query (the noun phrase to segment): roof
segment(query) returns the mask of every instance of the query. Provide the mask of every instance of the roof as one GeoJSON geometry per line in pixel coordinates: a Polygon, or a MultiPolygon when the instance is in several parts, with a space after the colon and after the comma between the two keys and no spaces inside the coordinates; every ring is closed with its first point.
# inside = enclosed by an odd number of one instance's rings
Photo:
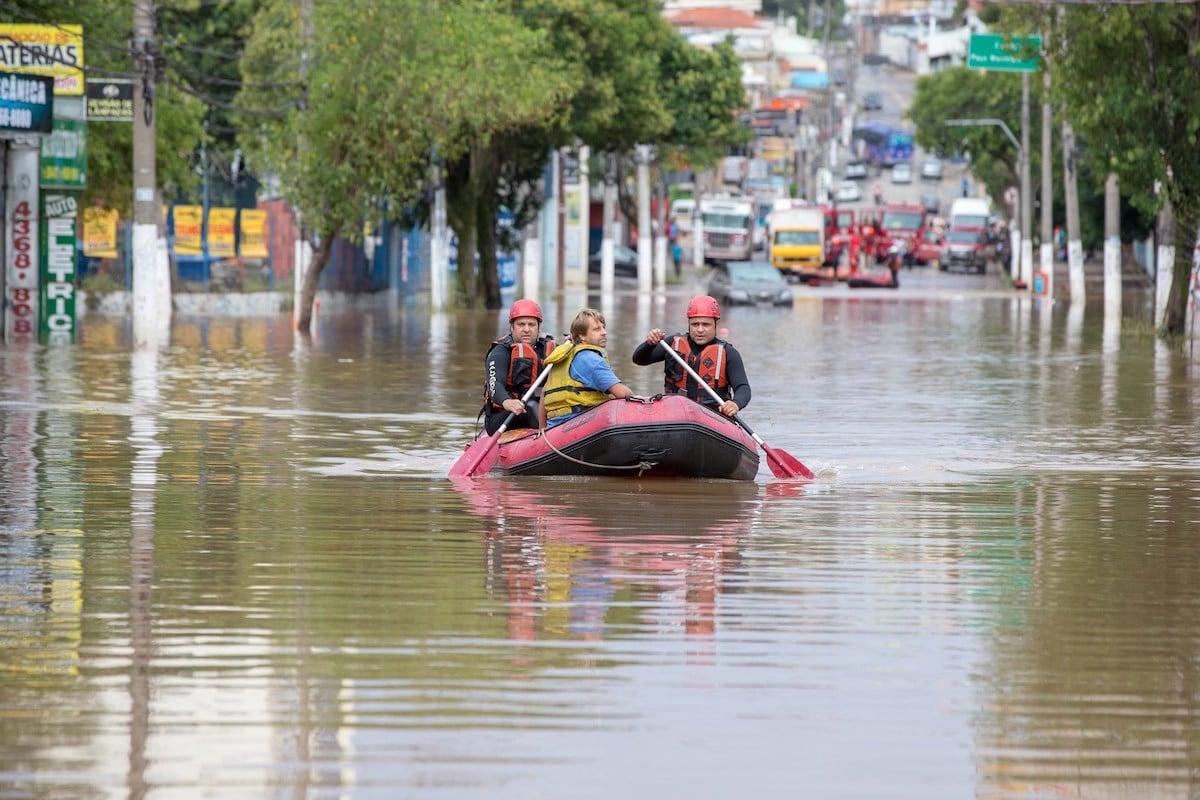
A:
{"type": "Polygon", "coordinates": [[[760,27],[766,20],[747,13],[729,8],[698,8],[681,11],[666,18],[672,26],[681,27],[711,29],[727,29],[760,27]]]}

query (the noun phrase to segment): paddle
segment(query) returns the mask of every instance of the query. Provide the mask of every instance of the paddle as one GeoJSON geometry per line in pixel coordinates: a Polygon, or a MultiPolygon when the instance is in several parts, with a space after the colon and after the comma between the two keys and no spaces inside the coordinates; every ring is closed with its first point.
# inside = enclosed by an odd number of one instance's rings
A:
{"type": "MultiPolygon", "coordinates": [[[[515,418],[516,414],[510,411],[497,431],[490,436],[473,441],[452,467],[447,476],[451,478],[462,477],[472,477],[489,471],[494,465],[499,455],[497,447],[500,436],[504,433],[515,418]]],[[[552,367],[548,365],[539,375],[533,384],[521,399],[521,403],[527,403],[536,391],[544,382],[548,376],[552,367]]]]}
{"type": "MultiPolygon", "coordinates": [[[[801,478],[810,479],[814,478],[814,473],[793,456],[785,451],[770,447],[738,416],[734,414],[733,419],[749,434],[762,449],[766,456],[772,473],[778,478],[801,478]]],[[[664,339],[660,343],[665,351],[678,362],[697,383],[704,388],[719,406],[725,401],[710,387],[664,339]]]]}

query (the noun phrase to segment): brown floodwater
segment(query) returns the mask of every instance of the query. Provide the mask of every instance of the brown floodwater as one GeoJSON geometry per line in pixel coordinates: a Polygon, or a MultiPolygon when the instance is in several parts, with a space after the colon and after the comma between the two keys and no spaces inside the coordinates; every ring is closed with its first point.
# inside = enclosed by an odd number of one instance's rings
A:
{"type": "MultiPolygon", "coordinates": [[[[1200,354],[1154,341],[1142,296],[1128,297],[1123,321],[1105,320],[1100,301],[1076,309],[974,288],[971,279],[915,272],[897,292],[798,289],[795,309],[727,309],[722,325],[744,357],[755,394],[743,417],[770,446],[788,451],[817,472],[813,482],[776,481],[764,460],[755,482],[588,478],[485,478],[454,485],[444,477],[477,425],[485,345],[505,328],[498,313],[432,315],[405,310],[321,315],[311,341],[292,335],[289,318],[175,319],[164,347],[134,352],[127,320],[87,316],[73,347],[0,349],[0,794],[4,798],[765,798],[1200,798],[1200,354]]],[[[609,352],[618,376],[643,395],[659,390],[662,370],[632,366],[628,354],[651,326],[682,330],[686,294],[644,299],[623,293],[607,301],[581,295],[545,303],[548,328],[560,333],[585,302],[609,314],[609,352]]]]}

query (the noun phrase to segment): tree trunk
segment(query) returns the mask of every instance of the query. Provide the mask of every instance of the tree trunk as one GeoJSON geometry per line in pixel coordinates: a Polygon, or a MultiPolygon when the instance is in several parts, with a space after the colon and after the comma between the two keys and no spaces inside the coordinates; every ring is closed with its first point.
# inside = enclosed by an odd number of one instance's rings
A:
{"type": "Polygon", "coordinates": [[[321,274],[329,260],[333,242],[339,231],[335,229],[327,232],[321,236],[320,244],[314,252],[311,263],[305,276],[301,294],[299,313],[297,317],[296,330],[306,334],[310,333],[315,295],[317,291],[321,274]]]}
{"type": "Polygon", "coordinates": [[[497,204],[500,156],[496,144],[472,149],[472,177],[471,184],[475,191],[476,214],[475,227],[479,253],[479,280],[485,308],[494,310],[501,308],[501,303],[497,257],[497,227],[498,221],[497,204]]]}
{"type": "Polygon", "coordinates": [[[1198,229],[1200,225],[1200,211],[1195,210],[1179,213],[1177,208],[1177,215],[1175,219],[1175,256],[1172,268],[1172,279],[1166,305],[1166,311],[1159,333],[1162,338],[1172,338],[1184,336],[1187,331],[1187,318],[1198,229]]]}
{"type": "Polygon", "coordinates": [[[485,190],[479,197],[476,219],[476,232],[480,257],[479,269],[485,308],[494,310],[501,308],[501,302],[497,260],[496,256],[497,246],[496,228],[497,216],[494,206],[495,193],[485,190]]]}

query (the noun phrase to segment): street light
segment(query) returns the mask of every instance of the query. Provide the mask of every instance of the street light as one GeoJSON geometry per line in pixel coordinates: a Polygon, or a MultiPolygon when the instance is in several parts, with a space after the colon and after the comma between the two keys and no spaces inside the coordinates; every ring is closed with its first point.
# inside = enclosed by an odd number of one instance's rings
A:
{"type": "Polygon", "coordinates": [[[1020,230],[1022,245],[1018,258],[1019,271],[1015,273],[1021,275],[1024,281],[1026,266],[1032,266],[1026,263],[1027,259],[1031,261],[1031,256],[1026,256],[1024,242],[1031,240],[1031,233],[1028,229],[1031,225],[1031,188],[1029,184],[1027,165],[1027,153],[1011,130],[1003,120],[996,118],[981,118],[977,119],[953,119],[944,121],[943,125],[955,127],[972,126],[994,126],[1002,129],[1018,153],[1018,164],[1021,172],[1022,186],[1020,194],[1020,230]]]}

